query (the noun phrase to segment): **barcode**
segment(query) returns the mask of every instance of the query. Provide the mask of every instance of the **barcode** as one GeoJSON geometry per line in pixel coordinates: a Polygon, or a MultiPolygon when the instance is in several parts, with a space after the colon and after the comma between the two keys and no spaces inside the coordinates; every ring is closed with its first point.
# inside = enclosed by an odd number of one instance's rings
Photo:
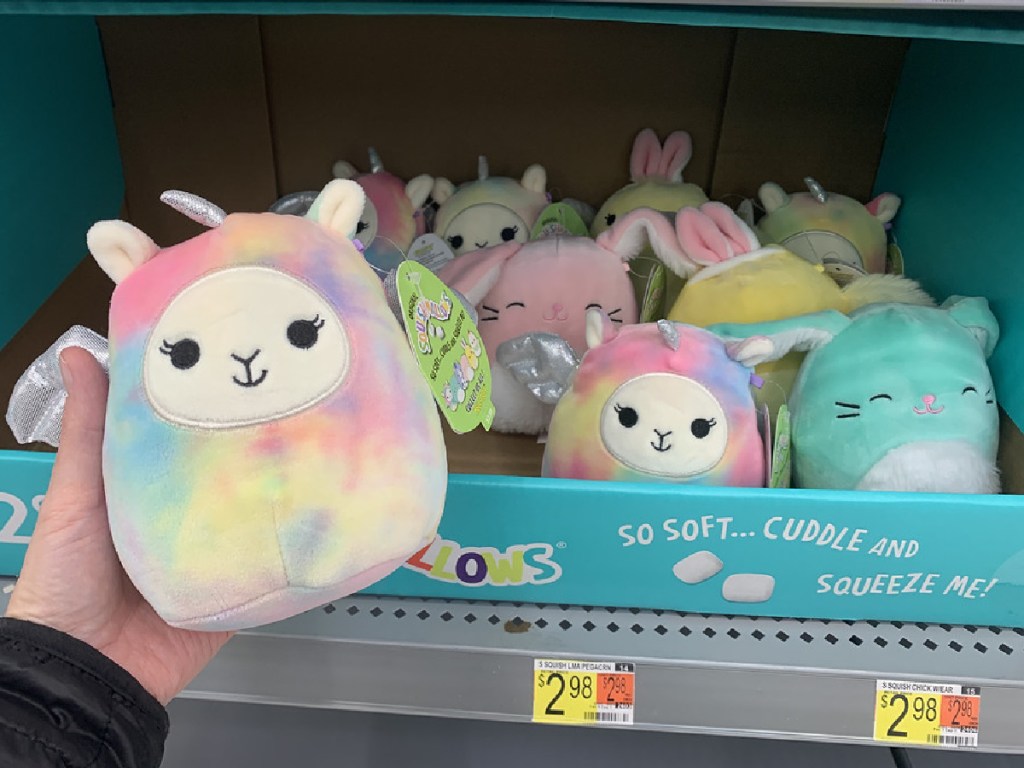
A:
{"type": "Polygon", "coordinates": [[[958,735],[936,734],[928,734],[927,740],[929,744],[943,745],[948,746],[977,746],[977,735],[958,735]]]}
{"type": "Polygon", "coordinates": [[[605,723],[615,723],[632,724],[633,720],[633,715],[632,711],[602,711],[594,712],[588,711],[584,713],[584,720],[605,723]]]}

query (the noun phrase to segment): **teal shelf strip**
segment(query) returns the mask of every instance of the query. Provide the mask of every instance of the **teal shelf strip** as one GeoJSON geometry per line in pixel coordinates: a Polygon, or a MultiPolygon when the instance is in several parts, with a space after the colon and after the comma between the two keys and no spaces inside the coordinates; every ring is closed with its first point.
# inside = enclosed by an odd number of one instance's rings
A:
{"type": "Polygon", "coordinates": [[[255,0],[213,0],[209,2],[160,0],[55,1],[38,0],[18,2],[0,2],[0,14],[105,15],[248,14],[452,15],[533,17],[748,28],[771,29],[1012,44],[1024,44],[1024,12],[996,11],[883,9],[738,7],[617,3],[524,2],[514,3],[454,2],[341,2],[334,0],[302,0],[295,2],[274,2],[255,0]]]}

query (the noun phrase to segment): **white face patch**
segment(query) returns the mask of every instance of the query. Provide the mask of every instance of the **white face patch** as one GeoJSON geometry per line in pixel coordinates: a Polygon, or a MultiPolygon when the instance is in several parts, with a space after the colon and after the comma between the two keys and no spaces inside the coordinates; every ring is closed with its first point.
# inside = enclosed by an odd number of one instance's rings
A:
{"type": "Polygon", "coordinates": [[[338,316],[324,298],[304,282],[276,270],[262,267],[239,267],[216,272],[195,281],[174,298],[158,320],[145,349],[143,380],[145,392],[155,411],[168,422],[207,429],[233,428],[275,420],[312,406],[335,390],[345,378],[349,362],[349,342],[338,316]]]}
{"type": "Polygon", "coordinates": [[[671,478],[687,478],[706,471],[718,464],[724,454],[728,440],[728,428],[724,410],[708,389],[692,379],[675,374],[655,373],[637,377],[622,384],[606,403],[601,415],[600,432],[605,448],[623,464],[643,473],[671,478]]]}
{"type": "Polygon", "coordinates": [[[356,231],[353,238],[358,239],[364,246],[369,246],[377,236],[379,225],[379,220],[377,212],[374,205],[371,200],[367,196],[364,206],[362,214],[357,224],[356,231]]]}
{"type": "Polygon", "coordinates": [[[529,237],[529,229],[521,217],[508,207],[493,203],[485,203],[471,206],[457,215],[449,224],[444,234],[444,239],[452,250],[457,255],[514,241],[525,244],[529,237]]]}

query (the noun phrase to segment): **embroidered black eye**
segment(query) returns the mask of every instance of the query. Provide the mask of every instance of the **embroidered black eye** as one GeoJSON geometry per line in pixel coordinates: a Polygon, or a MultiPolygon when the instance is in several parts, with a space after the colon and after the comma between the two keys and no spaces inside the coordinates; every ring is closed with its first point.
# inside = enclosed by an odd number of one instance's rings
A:
{"type": "Polygon", "coordinates": [[[319,330],[324,327],[325,322],[317,315],[311,320],[302,319],[291,322],[287,329],[287,337],[290,344],[295,347],[301,349],[308,349],[312,347],[317,343],[319,335],[319,330]]]}
{"type": "Polygon", "coordinates": [[[447,238],[447,241],[449,245],[453,250],[457,250],[462,247],[464,242],[464,238],[460,235],[454,235],[447,238]]]}
{"type": "Polygon", "coordinates": [[[879,393],[869,398],[869,402],[871,402],[880,399],[885,399],[891,401],[894,399],[887,393],[879,393]]]}
{"type": "Polygon", "coordinates": [[[367,229],[369,225],[363,221],[358,221],[356,229],[356,234],[360,234],[367,229]]]}
{"type": "Polygon", "coordinates": [[[504,242],[508,242],[512,241],[515,237],[519,230],[519,226],[510,226],[502,229],[500,234],[501,238],[504,242]]]}
{"type": "Polygon", "coordinates": [[[514,301],[506,304],[506,309],[514,307],[518,307],[525,308],[525,303],[518,301],[514,301]]]}
{"type": "Polygon", "coordinates": [[[962,390],[962,394],[967,394],[965,393],[972,392],[977,393],[977,389],[973,386],[967,386],[962,390]]]}
{"type": "Polygon", "coordinates": [[[616,404],[615,409],[618,415],[619,424],[628,429],[633,427],[638,423],[639,419],[637,411],[630,407],[623,407],[616,404]]]}
{"type": "Polygon", "coordinates": [[[608,226],[611,226],[616,220],[616,214],[610,213],[605,216],[605,221],[608,226]]]}
{"type": "Polygon", "coordinates": [[[198,343],[189,337],[173,343],[164,340],[160,349],[161,353],[169,356],[171,364],[178,370],[187,370],[196,365],[200,357],[200,348],[198,343]]]}
{"type": "Polygon", "coordinates": [[[712,429],[717,423],[715,419],[711,419],[697,418],[692,421],[690,426],[691,432],[697,439],[702,439],[709,435],[712,429]]]}

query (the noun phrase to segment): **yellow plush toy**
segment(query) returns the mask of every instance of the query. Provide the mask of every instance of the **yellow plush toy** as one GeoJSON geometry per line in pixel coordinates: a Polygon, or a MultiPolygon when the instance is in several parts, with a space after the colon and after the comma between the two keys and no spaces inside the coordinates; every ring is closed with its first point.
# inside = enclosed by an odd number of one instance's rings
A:
{"type": "MultiPolygon", "coordinates": [[[[670,134],[662,145],[653,129],[644,129],[635,137],[630,160],[630,182],[610,196],[599,209],[591,225],[591,236],[597,237],[625,215],[640,208],[649,208],[670,216],[686,206],[698,206],[708,201],[707,195],[699,186],[683,181],[683,171],[692,156],[692,139],[686,131],[677,131],[670,134]]],[[[650,273],[659,265],[649,252],[633,262],[631,270],[638,307],[642,307],[650,273]]],[[[682,279],[668,271],[664,296],[655,306],[657,319],[661,319],[682,288],[682,279]]]]}
{"type": "MultiPolygon", "coordinates": [[[[705,328],[720,323],[747,323],[779,320],[831,309],[846,313],[872,303],[889,302],[934,306],[933,300],[912,280],[892,275],[868,275],[852,280],[843,288],[830,278],[821,264],[812,264],[778,245],[762,246],[753,232],[728,206],[713,201],[696,208],[685,208],[676,216],[674,231],[661,212],[641,209],[629,215],[635,226],[624,225],[604,238],[629,236],[636,242],[638,232],[644,232],[658,257],[680,278],[689,278],[668,313],[668,319],[705,328]]],[[[790,353],[779,360],[760,364],[755,371],[765,381],[756,398],[759,405],[767,405],[773,420],[780,405],[786,402],[803,358],[803,353],[790,353]]]]}

